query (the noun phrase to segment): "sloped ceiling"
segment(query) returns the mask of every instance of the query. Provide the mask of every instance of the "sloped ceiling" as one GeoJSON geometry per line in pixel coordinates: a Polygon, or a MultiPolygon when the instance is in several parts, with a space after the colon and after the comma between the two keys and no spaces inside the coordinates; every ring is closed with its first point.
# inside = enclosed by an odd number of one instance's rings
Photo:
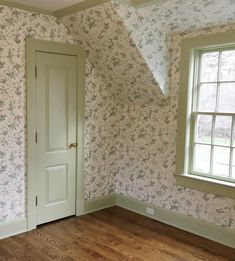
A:
{"type": "Polygon", "coordinates": [[[74,36],[89,53],[89,57],[94,65],[99,71],[105,81],[110,87],[115,97],[126,103],[136,103],[141,104],[160,103],[169,93],[169,70],[170,56],[169,52],[170,44],[170,34],[173,32],[197,28],[226,23],[228,21],[235,21],[235,1],[231,0],[213,0],[209,1],[199,0],[198,1],[190,0],[152,1],[155,4],[147,5],[141,8],[133,7],[130,0],[114,0],[103,5],[76,13],[63,18],[63,21],[70,30],[74,36]]]}
{"type": "Polygon", "coordinates": [[[158,87],[156,82],[143,57],[130,36],[129,32],[126,28],[122,18],[117,14],[115,6],[111,3],[106,3],[106,4],[85,10],[63,18],[63,22],[70,31],[76,40],[87,52],[87,57],[99,73],[116,99],[117,99],[124,104],[147,104],[158,103],[165,98],[158,87]]]}
{"type": "Polygon", "coordinates": [[[202,0],[179,0],[157,1],[151,1],[153,5],[147,5],[142,8],[136,8],[130,5],[130,0],[112,0],[118,13],[122,18],[126,27],[148,66],[153,75],[153,76],[164,94],[168,95],[169,75],[169,63],[170,59],[169,48],[170,33],[178,31],[182,31],[195,28],[207,27],[211,25],[218,25],[230,22],[235,21],[235,0],[212,0],[208,1],[202,0]]]}

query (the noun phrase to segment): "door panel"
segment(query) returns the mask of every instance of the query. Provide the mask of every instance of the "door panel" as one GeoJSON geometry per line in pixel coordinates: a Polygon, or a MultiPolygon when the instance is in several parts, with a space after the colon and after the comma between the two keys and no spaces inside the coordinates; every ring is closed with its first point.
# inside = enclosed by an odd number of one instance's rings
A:
{"type": "Polygon", "coordinates": [[[47,168],[48,182],[48,194],[49,192],[47,206],[51,204],[57,204],[68,200],[67,192],[68,174],[68,170],[67,165],[59,165],[61,166],[51,167],[47,168]]]}
{"type": "Polygon", "coordinates": [[[38,137],[37,150],[37,156],[38,200],[37,212],[38,216],[38,224],[49,222],[58,219],[75,214],[75,195],[76,173],[76,148],[70,148],[69,145],[76,142],[76,101],[77,71],[77,57],[56,54],[37,52],[36,57],[37,72],[36,87],[37,116],[37,133],[38,137]]]}
{"type": "Polygon", "coordinates": [[[48,74],[47,76],[48,80],[47,89],[47,95],[48,99],[47,106],[47,111],[46,113],[48,117],[47,121],[48,125],[47,128],[48,132],[48,151],[66,150],[68,146],[67,142],[68,132],[68,85],[67,81],[68,75],[66,67],[61,67],[57,66],[57,68],[53,66],[47,66],[46,70],[48,74]]]}

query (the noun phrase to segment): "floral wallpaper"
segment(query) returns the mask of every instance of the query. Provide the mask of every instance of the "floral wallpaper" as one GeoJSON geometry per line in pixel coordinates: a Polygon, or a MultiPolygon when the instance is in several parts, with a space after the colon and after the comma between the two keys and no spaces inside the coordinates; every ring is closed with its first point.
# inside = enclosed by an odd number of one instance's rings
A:
{"type": "MultiPolygon", "coordinates": [[[[0,28],[1,32],[0,37],[0,222],[8,221],[23,217],[25,213],[27,176],[26,169],[27,156],[26,143],[26,91],[25,68],[25,37],[62,42],[78,43],[78,39],[75,40],[61,20],[59,20],[51,16],[42,15],[7,7],[0,6],[0,28]]],[[[115,151],[113,144],[113,136],[116,135],[113,127],[116,123],[116,117],[118,106],[110,93],[109,89],[97,72],[94,66],[95,62],[90,62],[89,49],[87,45],[86,83],[85,126],[85,183],[84,190],[86,199],[102,196],[114,191],[114,180],[112,174],[115,170],[112,163],[115,151]]]]}
{"type": "Polygon", "coordinates": [[[7,221],[22,217],[25,213],[25,193],[26,171],[26,94],[25,71],[25,37],[34,37],[39,39],[59,41],[68,41],[72,42],[72,38],[69,35],[65,26],[55,18],[6,7],[0,5],[0,28],[1,32],[0,37],[0,221],[7,221]]]}
{"type": "Polygon", "coordinates": [[[86,98],[86,124],[85,128],[86,132],[85,161],[85,199],[92,199],[107,195],[115,191],[115,177],[118,172],[116,161],[118,160],[119,154],[116,144],[119,129],[118,128],[122,109],[121,108],[122,104],[128,104],[135,103],[139,104],[148,103],[159,103],[162,97],[160,90],[156,88],[156,84],[145,62],[138,49],[130,37],[120,17],[112,4],[108,3],[97,7],[88,9],[65,17],[62,20],[69,30],[74,39],[81,47],[85,49],[90,66],[86,76],[90,78],[86,98]]]}
{"type": "MultiPolygon", "coordinates": [[[[205,1],[201,1],[197,6],[196,2],[187,5],[186,1],[181,2],[177,1],[170,1],[158,6],[156,5],[137,10],[127,6],[123,13],[123,1],[113,2],[65,17],[63,21],[77,41],[85,48],[89,47],[88,53],[92,63],[117,102],[116,107],[116,117],[112,125],[113,136],[110,163],[112,170],[110,174],[115,182],[114,187],[116,192],[137,199],[174,211],[226,227],[231,229],[235,229],[235,200],[176,186],[174,176],[175,169],[177,118],[178,89],[180,46],[181,34],[176,34],[172,37],[171,32],[189,29],[198,34],[203,32],[194,29],[212,24],[226,23],[232,19],[233,5],[228,8],[217,1],[211,1],[205,5],[205,1]],[[146,69],[149,59],[154,62],[157,69],[156,75],[164,79],[167,89],[168,97],[164,97],[159,91],[158,86],[146,69]],[[127,21],[140,12],[142,16],[138,17],[138,22],[142,22],[142,28],[137,24],[127,21]],[[157,38],[160,43],[151,40],[146,34],[151,31],[159,34],[157,38]],[[204,8],[211,14],[201,20],[201,13],[204,8]],[[141,45],[135,39],[137,32],[141,45]],[[186,13],[191,14],[188,22],[186,13]],[[162,14],[160,21],[155,18],[162,14]],[[158,24],[169,24],[162,27],[158,24]],[[147,22],[152,21],[151,27],[147,22]],[[225,15],[227,9],[229,15],[225,15]],[[150,52],[146,55],[145,51],[150,52]]],[[[202,33],[210,33],[211,29],[207,29],[202,33]]],[[[92,193],[91,198],[96,197],[97,193],[92,193]]],[[[224,30],[220,27],[214,30],[224,30]]]]}
{"type": "Polygon", "coordinates": [[[235,0],[170,0],[160,3],[152,4],[143,8],[136,8],[130,5],[130,0],[112,0],[112,1],[116,7],[118,14],[122,17],[127,28],[149,67],[154,77],[165,95],[168,95],[169,79],[169,63],[170,59],[169,50],[170,44],[169,33],[179,31],[201,28],[213,25],[218,25],[230,22],[235,21],[235,0]]]}
{"type": "Polygon", "coordinates": [[[85,177],[84,182],[84,194],[85,200],[102,197],[114,192],[115,190],[114,176],[116,175],[116,169],[115,162],[117,155],[117,149],[114,144],[115,136],[117,135],[116,131],[116,127],[118,123],[119,105],[112,95],[100,76],[95,69],[93,65],[89,62],[87,65],[86,80],[85,123],[85,129],[84,168],[84,173],[85,177]]]}
{"type": "Polygon", "coordinates": [[[126,196],[134,198],[172,211],[216,224],[229,229],[235,229],[235,200],[216,195],[210,194],[187,188],[176,186],[174,175],[175,171],[176,151],[177,123],[178,92],[179,88],[180,54],[181,40],[185,37],[235,30],[235,24],[228,25],[199,30],[187,31],[183,33],[175,33],[171,35],[171,46],[170,50],[171,56],[169,96],[161,105],[124,106],[120,124],[120,132],[118,149],[120,152],[120,158],[118,162],[119,173],[116,177],[116,192],[126,196]]]}
{"type": "Polygon", "coordinates": [[[160,89],[156,87],[156,83],[144,59],[129,34],[122,19],[118,14],[115,7],[112,3],[107,3],[105,4],[76,13],[63,18],[63,22],[69,29],[74,38],[81,46],[87,50],[87,54],[90,60],[116,100],[123,104],[128,104],[159,103],[164,97],[161,93],[160,89]]]}
{"type": "Polygon", "coordinates": [[[128,6],[124,7],[126,1],[113,1],[66,17],[61,20],[48,16],[0,6],[0,93],[0,222],[12,220],[25,215],[25,195],[27,178],[26,167],[26,100],[25,71],[25,37],[32,37],[41,39],[75,43],[84,48],[87,54],[86,75],[85,128],[85,200],[106,196],[114,191],[161,207],[226,227],[235,230],[235,200],[176,186],[174,177],[176,149],[177,111],[179,75],[180,43],[182,38],[192,35],[235,29],[234,24],[201,30],[197,29],[213,24],[217,25],[226,24],[234,20],[235,1],[176,0],[168,1],[159,5],[152,5],[138,10],[128,6]],[[167,98],[161,93],[168,94],[167,98]]]}

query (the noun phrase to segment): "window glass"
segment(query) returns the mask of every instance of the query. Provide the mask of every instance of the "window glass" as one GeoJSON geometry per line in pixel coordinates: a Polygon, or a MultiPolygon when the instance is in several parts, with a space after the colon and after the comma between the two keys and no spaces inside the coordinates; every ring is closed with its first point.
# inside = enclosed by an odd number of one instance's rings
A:
{"type": "Polygon", "coordinates": [[[231,140],[231,131],[232,121],[232,117],[228,116],[216,116],[215,125],[214,144],[219,145],[230,146],[231,140]]]}
{"type": "Polygon", "coordinates": [[[209,173],[210,171],[210,158],[211,150],[210,146],[206,145],[202,145],[196,144],[195,147],[195,154],[194,167],[194,171],[201,173],[209,173]]]}
{"type": "Polygon", "coordinates": [[[197,142],[202,143],[211,144],[212,130],[212,116],[210,115],[198,115],[197,122],[196,134],[197,136],[197,142]]]}
{"type": "Polygon", "coordinates": [[[213,163],[213,173],[216,175],[227,177],[229,176],[229,164],[230,154],[230,150],[229,148],[219,147],[215,146],[214,148],[213,163]]]}
{"type": "Polygon", "coordinates": [[[221,63],[220,70],[220,81],[235,81],[235,50],[230,50],[232,51],[225,51],[221,52],[221,56],[220,63],[221,63]]]}
{"type": "Polygon", "coordinates": [[[219,91],[220,89],[219,100],[219,111],[222,112],[227,112],[231,113],[235,112],[235,83],[221,83],[220,86],[219,91]]]}
{"type": "Polygon", "coordinates": [[[217,88],[217,84],[201,84],[199,92],[199,99],[198,110],[201,111],[210,112],[214,112],[216,108],[216,102],[217,88]]]}
{"type": "Polygon", "coordinates": [[[216,82],[218,78],[218,72],[219,56],[219,52],[208,52],[210,53],[206,53],[202,54],[201,59],[201,64],[200,81],[203,82],[216,82]]]}
{"type": "Polygon", "coordinates": [[[199,65],[198,72],[199,74],[196,85],[195,97],[194,101],[196,101],[193,108],[195,124],[192,146],[192,172],[196,174],[204,174],[211,177],[225,179],[235,179],[235,130],[234,126],[235,118],[235,47],[234,49],[203,52],[199,56],[199,65]]]}
{"type": "Polygon", "coordinates": [[[233,154],[232,167],[232,178],[235,179],[235,149],[233,149],[233,154]]]}

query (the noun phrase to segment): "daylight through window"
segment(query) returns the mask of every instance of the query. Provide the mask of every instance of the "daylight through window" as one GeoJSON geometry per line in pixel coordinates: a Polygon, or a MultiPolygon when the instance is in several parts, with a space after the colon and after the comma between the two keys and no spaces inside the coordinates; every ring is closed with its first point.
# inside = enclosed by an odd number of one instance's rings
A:
{"type": "Polygon", "coordinates": [[[199,52],[197,64],[194,76],[196,76],[194,91],[192,114],[193,121],[193,129],[191,141],[191,146],[192,150],[190,162],[191,162],[190,171],[193,174],[212,177],[218,179],[227,180],[235,182],[235,48],[205,51],[199,52]]]}

